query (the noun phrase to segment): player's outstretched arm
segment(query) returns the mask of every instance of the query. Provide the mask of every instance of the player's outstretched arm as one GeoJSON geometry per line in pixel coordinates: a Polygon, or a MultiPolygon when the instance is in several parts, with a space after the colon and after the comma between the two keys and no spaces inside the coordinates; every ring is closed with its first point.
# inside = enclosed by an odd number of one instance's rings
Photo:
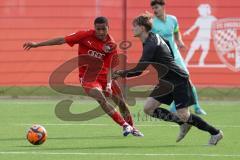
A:
{"type": "Polygon", "coordinates": [[[118,70],[113,73],[112,78],[115,79],[119,78],[120,77],[135,77],[141,75],[145,69],[149,66],[149,63],[143,62],[140,61],[136,66],[136,67],[133,68],[128,70],[118,70]]]}
{"type": "Polygon", "coordinates": [[[54,38],[46,41],[40,42],[25,42],[23,45],[24,50],[30,50],[31,48],[35,48],[45,46],[60,45],[66,43],[64,37],[57,37],[59,38],[54,38]]]}

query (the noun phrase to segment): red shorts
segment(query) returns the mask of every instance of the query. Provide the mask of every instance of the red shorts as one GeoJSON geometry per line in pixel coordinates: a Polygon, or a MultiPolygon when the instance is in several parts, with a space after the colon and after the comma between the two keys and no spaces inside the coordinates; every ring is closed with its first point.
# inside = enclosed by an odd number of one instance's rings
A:
{"type": "MultiPolygon", "coordinates": [[[[97,79],[96,81],[92,82],[84,82],[84,79],[82,83],[80,79],[80,82],[86,93],[88,93],[91,89],[96,88],[104,92],[105,96],[110,96],[108,95],[110,94],[105,91],[106,90],[107,82],[106,80],[97,79]]],[[[117,95],[121,94],[121,90],[117,82],[118,81],[112,80],[111,88],[112,90],[112,94],[116,96],[119,96],[117,95]]]]}

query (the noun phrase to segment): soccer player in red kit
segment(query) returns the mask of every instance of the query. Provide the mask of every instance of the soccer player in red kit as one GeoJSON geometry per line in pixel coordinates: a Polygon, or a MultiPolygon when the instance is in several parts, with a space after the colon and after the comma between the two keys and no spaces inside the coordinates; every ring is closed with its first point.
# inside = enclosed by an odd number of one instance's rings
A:
{"type": "Polygon", "coordinates": [[[112,68],[117,66],[118,64],[116,45],[112,37],[108,33],[109,28],[108,21],[106,17],[97,17],[94,22],[94,30],[83,31],[79,31],[70,35],[64,37],[60,37],[37,43],[35,42],[27,42],[23,44],[23,49],[28,50],[34,48],[45,46],[60,45],[67,43],[71,47],[78,43],[79,46],[78,48],[79,60],[81,60],[82,56],[88,57],[86,61],[84,66],[79,66],[79,76],[80,82],[85,91],[87,95],[93,98],[98,101],[104,111],[118,124],[123,127],[123,135],[126,136],[130,133],[135,136],[142,136],[144,135],[133,126],[133,120],[127,105],[124,99],[121,91],[116,81],[111,79],[112,68]],[[110,96],[115,103],[119,106],[120,111],[122,115],[107,101],[107,96],[110,96]]]}

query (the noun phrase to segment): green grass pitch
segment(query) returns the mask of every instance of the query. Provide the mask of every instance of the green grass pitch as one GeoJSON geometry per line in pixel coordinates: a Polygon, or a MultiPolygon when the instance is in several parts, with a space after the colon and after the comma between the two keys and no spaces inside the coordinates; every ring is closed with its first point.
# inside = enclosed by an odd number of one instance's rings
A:
{"type": "MultiPolygon", "coordinates": [[[[106,115],[89,121],[82,122],[62,121],[55,116],[54,109],[59,100],[24,100],[18,99],[14,100],[0,100],[0,160],[28,160],[37,159],[50,160],[54,159],[63,160],[91,160],[95,159],[102,160],[130,160],[139,160],[143,159],[160,160],[175,160],[173,159],[182,160],[216,160],[240,159],[240,101],[201,101],[202,107],[207,111],[208,115],[202,117],[212,124],[216,125],[224,131],[224,139],[215,147],[206,146],[209,138],[209,134],[193,128],[182,142],[175,144],[175,140],[178,133],[178,127],[174,124],[147,118],[142,113],[143,101],[138,101],[137,105],[131,108],[135,121],[137,127],[145,134],[145,138],[132,137],[134,136],[123,137],[121,131],[123,130],[118,126],[106,115]],[[37,146],[31,145],[25,138],[27,130],[33,124],[41,124],[48,130],[48,139],[43,145],[37,146]]],[[[93,101],[82,100],[75,100],[71,109],[72,113],[79,113],[90,110],[98,105],[93,101]]]]}

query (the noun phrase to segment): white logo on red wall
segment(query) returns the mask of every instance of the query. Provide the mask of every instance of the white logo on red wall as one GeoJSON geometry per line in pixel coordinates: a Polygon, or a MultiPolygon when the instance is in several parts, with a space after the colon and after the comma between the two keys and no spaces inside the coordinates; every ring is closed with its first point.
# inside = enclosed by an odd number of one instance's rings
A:
{"type": "Polygon", "coordinates": [[[215,21],[213,25],[212,32],[214,43],[215,48],[221,61],[228,66],[228,68],[234,71],[240,71],[240,19],[234,18],[225,18],[227,19],[223,19],[215,21]]]}
{"type": "Polygon", "coordinates": [[[212,16],[211,8],[210,4],[200,4],[197,9],[198,11],[199,17],[198,17],[193,25],[185,31],[183,35],[188,35],[195,30],[199,29],[198,30],[197,33],[191,44],[190,48],[187,54],[185,59],[186,65],[189,65],[189,63],[196,52],[196,51],[200,49],[202,50],[201,55],[199,59],[198,66],[202,67],[206,66],[205,61],[208,54],[209,53],[211,37],[211,30],[213,22],[217,20],[217,19],[213,14],[212,16]]]}

